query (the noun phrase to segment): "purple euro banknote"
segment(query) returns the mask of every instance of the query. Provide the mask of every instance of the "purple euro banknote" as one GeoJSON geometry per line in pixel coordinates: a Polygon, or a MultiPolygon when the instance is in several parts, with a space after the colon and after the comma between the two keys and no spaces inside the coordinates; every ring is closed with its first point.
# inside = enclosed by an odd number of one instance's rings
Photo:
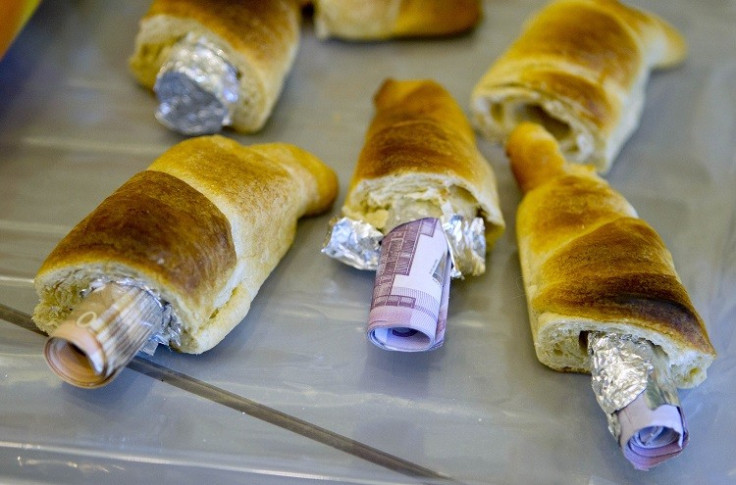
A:
{"type": "Polygon", "coordinates": [[[654,409],[649,409],[643,393],[626,407],[618,411],[618,416],[621,429],[619,443],[625,456],[636,469],[647,470],[654,466],[675,456],[683,450],[688,441],[688,434],[683,416],[678,406],[667,404],[662,405],[654,409]]]}
{"type": "Polygon", "coordinates": [[[382,242],[367,330],[370,341],[383,349],[408,352],[415,352],[435,349],[443,345],[446,325],[452,264],[447,240],[439,220],[435,218],[424,218],[399,225],[387,234],[382,242]]]}

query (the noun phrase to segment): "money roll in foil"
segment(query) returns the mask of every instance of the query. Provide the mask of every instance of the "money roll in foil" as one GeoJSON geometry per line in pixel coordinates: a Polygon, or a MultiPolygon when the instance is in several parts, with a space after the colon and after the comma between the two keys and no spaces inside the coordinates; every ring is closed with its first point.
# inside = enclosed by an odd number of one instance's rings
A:
{"type": "Polygon", "coordinates": [[[262,284],[292,244],[300,217],[328,211],[337,193],[337,178],[332,170],[311,154],[292,145],[279,143],[245,146],[219,135],[190,138],[169,149],[144,170],[128,180],[71,230],[54,248],[40,268],[34,282],[40,299],[32,316],[37,325],[52,336],[45,352],[52,368],[66,381],[84,387],[107,383],[134,354],[145,347],[149,338],[182,352],[199,354],[215,346],[247,315],[251,302],[262,284]]]}
{"type": "Polygon", "coordinates": [[[56,329],[51,333],[44,350],[46,360],[53,371],[63,379],[79,387],[88,388],[100,387],[113,379],[144,346],[151,337],[169,324],[166,308],[154,295],[133,285],[109,283],[92,290],[56,329]]]}
{"type": "Polygon", "coordinates": [[[605,334],[594,332],[588,335],[588,350],[591,357],[592,386],[598,403],[607,415],[610,431],[617,440],[625,456],[636,469],[646,470],[679,454],[688,443],[688,434],[676,387],[670,375],[667,360],[662,351],[647,341],[613,333],[605,334]]]}
{"type": "Polygon", "coordinates": [[[671,255],[656,232],[638,216],[631,205],[589,166],[566,162],[555,139],[540,125],[524,122],[513,132],[506,146],[514,175],[524,195],[517,212],[517,240],[535,350],[541,363],[561,372],[594,372],[594,389],[626,457],[638,468],[647,468],[677,454],[687,440],[687,432],[676,395],[676,387],[693,387],[706,378],[706,370],[716,356],[706,329],[676,272],[671,255]]]}
{"type": "Polygon", "coordinates": [[[141,21],[129,67],[141,85],[155,91],[160,103],[155,116],[168,128],[187,135],[210,134],[228,125],[238,132],[251,133],[260,130],[270,116],[293,64],[298,49],[301,8],[297,0],[243,0],[236,2],[225,0],[155,0],[141,21]]]}
{"type": "Polygon", "coordinates": [[[212,134],[231,124],[235,106],[238,100],[239,90],[237,71],[221,49],[211,43],[205,38],[189,34],[172,47],[168,58],[159,71],[154,88],[159,104],[155,117],[168,128],[186,135],[212,134]]]}
{"type": "Polygon", "coordinates": [[[384,82],[374,97],[375,115],[367,133],[342,209],[342,218],[334,221],[322,252],[359,269],[378,270],[368,332],[370,340],[385,349],[405,351],[427,350],[439,347],[443,341],[450,278],[442,276],[446,270],[448,275],[457,277],[483,274],[485,270],[485,254],[504,230],[504,222],[499,207],[495,176],[490,165],[477,149],[472,129],[460,107],[443,87],[431,80],[411,80],[401,81],[389,79],[384,82]],[[432,238],[414,240],[408,235],[418,227],[427,228],[432,220],[432,238]],[[396,261],[412,260],[410,267],[402,267],[398,274],[396,261]],[[414,303],[409,303],[408,294],[423,295],[414,303]],[[407,245],[394,243],[403,240],[407,245]]]}

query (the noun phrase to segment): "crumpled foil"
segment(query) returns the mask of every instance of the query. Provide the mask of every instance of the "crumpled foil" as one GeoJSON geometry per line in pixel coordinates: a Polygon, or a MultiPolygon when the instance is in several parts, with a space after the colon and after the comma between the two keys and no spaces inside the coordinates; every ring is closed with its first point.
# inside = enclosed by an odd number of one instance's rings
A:
{"type": "Polygon", "coordinates": [[[627,406],[643,392],[650,410],[665,404],[679,406],[679,399],[675,383],[670,374],[667,358],[662,350],[647,340],[628,335],[594,332],[589,332],[588,337],[588,352],[591,358],[591,371],[593,391],[600,406],[607,415],[609,430],[617,440],[621,433],[621,426],[618,420],[617,412],[627,406]]]}
{"type": "Polygon", "coordinates": [[[324,243],[321,252],[334,259],[361,270],[377,270],[380,251],[380,243],[384,235],[368,223],[351,219],[346,217],[335,218],[330,221],[330,230],[324,243]]]}
{"type": "Polygon", "coordinates": [[[159,344],[167,346],[173,345],[180,345],[181,339],[181,324],[173,312],[170,304],[162,299],[154,290],[143,283],[132,278],[98,278],[90,283],[89,287],[81,292],[81,296],[84,297],[91,292],[98,288],[107,284],[114,283],[123,286],[132,286],[146,292],[158,304],[162,311],[162,318],[159,324],[153,330],[151,337],[140,350],[148,355],[153,355],[159,344]]]}
{"type": "Polygon", "coordinates": [[[156,117],[160,122],[169,128],[186,135],[199,135],[219,132],[223,126],[230,125],[239,93],[238,72],[222,50],[205,37],[189,33],[172,47],[168,58],[159,71],[154,88],[159,101],[156,117]]]}
{"type": "MultiPolygon", "coordinates": [[[[321,252],[332,258],[361,270],[377,270],[380,253],[380,243],[384,235],[369,223],[344,217],[330,220],[330,228],[321,252]]],[[[460,279],[465,275],[479,275],[485,271],[485,262],[486,246],[484,221],[479,216],[470,221],[458,215],[441,218],[442,226],[448,241],[452,263],[451,277],[460,279]]]]}
{"type": "Polygon", "coordinates": [[[442,226],[448,241],[452,262],[451,277],[456,278],[461,278],[465,275],[479,275],[485,273],[485,265],[486,245],[484,220],[478,216],[470,221],[460,215],[453,215],[448,218],[442,218],[442,226]]]}

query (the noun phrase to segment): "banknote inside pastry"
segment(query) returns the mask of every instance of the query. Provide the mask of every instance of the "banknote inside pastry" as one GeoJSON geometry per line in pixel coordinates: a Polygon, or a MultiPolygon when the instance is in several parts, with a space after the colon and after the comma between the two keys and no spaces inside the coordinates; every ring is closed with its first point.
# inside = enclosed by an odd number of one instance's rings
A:
{"type": "Polygon", "coordinates": [[[282,143],[245,146],[218,135],[189,138],[166,151],[145,170],[133,176],[73,228],[48,255],[34,280],[39,300],[32,317],[38,326],[52,336],[47,347],[52,366],[63,375],[67,364],[83,374],[74,384],[91,387],[105,383],[120,369],[119,365],[97,371],[93,365],[124,352],[129,360],[143,344],[131,341],[152,337],[180,352],[198,354],[214,347],[245,317],[260,287],[292,244],[299,217],[318,214],[331,207],[337,192],[336,174],[312,154],[295,146],[282,143]],[[70,340],[68,329],[83,341],[70,340]],[[115,303],[110,311],[101,302],[115,303]],[[139,337],[124,337],[134,331],[139,337]],[[146,335],[141,326],[150,327],[146,335]]]}

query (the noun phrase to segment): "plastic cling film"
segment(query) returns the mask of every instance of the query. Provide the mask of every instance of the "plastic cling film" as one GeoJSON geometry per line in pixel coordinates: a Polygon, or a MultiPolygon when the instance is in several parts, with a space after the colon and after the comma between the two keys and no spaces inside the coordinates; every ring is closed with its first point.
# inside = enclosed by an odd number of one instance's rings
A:
{"type": "Polygon", "coordinates": [[[598,403],[607,415],[609,430],[618,441],[624,455],[636,469],[646,470],[681,453],[688,441],[688,432],[679,402],[676,386],[670,375],[668,361],[662,350],[646,340],[628,335],[607,334],[592,332],[588,335],[588,351],[591,357],[592,386],[598,403]]]}
{"type": "Polygon", "coordinates": [[[158,303],[162,309],[162,319],[160,324],[154,326],[152,335],[141,349],[141,351],[149,355],[153,355],[158,345],[171,346],[179,346],[181,343],[182,326],[180,321],[172,310],[171,305],[160,297],[157,291],[147,285],[143,282],[129,277],[113,277],[105,276],[92,281],[87,289],[81,292],[81,296],[84,298],[92,292],[106,285],[111,284],[137,288],[151,295],[158,303]]]}
{"type": "Polygon", "coordinates": [[[239,94],[238,72],[222,50],[204,37],[190,33],[172,47],[168,58],[159,71],[154,88],[159,101],[156,118],[168,128],[186,135],[201,135],[219,132],[223,126],[230,125],[239,94]]]}

